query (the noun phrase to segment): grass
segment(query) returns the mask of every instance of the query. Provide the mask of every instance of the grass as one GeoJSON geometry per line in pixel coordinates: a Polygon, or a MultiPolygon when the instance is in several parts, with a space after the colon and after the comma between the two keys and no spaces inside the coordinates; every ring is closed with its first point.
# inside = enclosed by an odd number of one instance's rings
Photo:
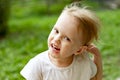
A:
{"type": "Polygon", "coordinates": [[[102,53],[103,60],[104,76],[104,80],[116,80],[117,77],[120,77],[120,68],[117,66],[120,66],[120,57],[119,59],[120,55],[120,36],[119,38],[120,32],[120,24],[119,19],[120,17],[117,15],[120,15],[120,10],[115,10],[117,11],[106,11],[98,12],[98,14],[100,17],[102,25],[101,31],[100,40],[99,46],[102,53]]]}
{"type": "MultiPolygon", "coordinates": [[[[28,61],[28,60],[36,55],[41,52],[47,49],[47,38],[52,26],[53,26],[58,16],[56,15],[52,15],[54,16],[40,16],[25,18],[12,18],[9,23],[9,33],[4,39],[0,40],[0,70],[1,68],[0,80],[24,80],[19,73],[20,71],[28,61]]],[[[104,76],[103,80],[116,80],[116,78],[120,77],[120,68],[117,66],[120,66],[120,44],[120,36],[119,38],[120,32],[120,21],[119,23],[120,15],[120,10],[116,10],[112,11],[98,11],[97,14],[100,18],[102,24],[100,36],[100,40],[97,44],[101,51],[103,59],[104,76]]]]}

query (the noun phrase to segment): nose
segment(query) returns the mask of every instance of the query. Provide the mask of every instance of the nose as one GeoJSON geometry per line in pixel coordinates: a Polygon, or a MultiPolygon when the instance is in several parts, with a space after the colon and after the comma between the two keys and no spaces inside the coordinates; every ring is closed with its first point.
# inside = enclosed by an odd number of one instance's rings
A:
{"type": "Polygon", "coordinates": [[[61,36],[60,35],[56,35],[55,37],[54,35],[54,42],[56,45],[60,44],[61,36]]]}

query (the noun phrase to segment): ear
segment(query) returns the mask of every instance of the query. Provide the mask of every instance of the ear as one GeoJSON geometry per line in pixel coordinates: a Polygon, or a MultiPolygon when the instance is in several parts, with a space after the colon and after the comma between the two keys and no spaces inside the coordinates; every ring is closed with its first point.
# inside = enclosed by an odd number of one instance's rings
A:
{"type": "Polygon", "coordinates": [[[78,55],[86,51],[87,47],[88,46],[81,46],[79,50],[75,53],[73,54],[78,55]]]}

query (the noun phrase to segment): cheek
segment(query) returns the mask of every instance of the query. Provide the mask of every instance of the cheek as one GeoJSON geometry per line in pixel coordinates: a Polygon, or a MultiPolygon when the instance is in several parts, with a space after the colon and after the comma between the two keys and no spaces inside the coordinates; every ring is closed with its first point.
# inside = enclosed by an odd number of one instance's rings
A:
{"type": "Polygon", "coordinates": [[[48,37],[48,44],[51,42],[52,38],[51,33],[48,37]]]}
{"type": "Polygon", "coordinates": [[[48,37],[48,40],[51,40],[53,37],[53,33],[51,32],[48,37]]]}
{"type": "Polygon", "coordinates": [[[74,47],[73,45],[69,43],[70,44],[66,44],[63,49],[64,49],[69,52],[70,51],[71,52],[72,51],[73,53],[74,47]]]}

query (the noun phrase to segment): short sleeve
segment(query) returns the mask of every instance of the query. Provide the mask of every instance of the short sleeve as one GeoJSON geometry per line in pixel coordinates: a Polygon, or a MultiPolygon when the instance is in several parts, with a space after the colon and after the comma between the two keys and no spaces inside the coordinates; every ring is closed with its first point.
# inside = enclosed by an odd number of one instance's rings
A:
{"type": "Polygon", "coordinates": [[[42,80],[42,76],[40,62],[39,61],[35,59],[31,59],[25,66],[21,71],[20,74],[27,80],[42,80]]]}
{"type": "Polygon", "coordinates": [[[97,72],[97,68],[94,62],[92,60],[90,61],[91,71],[91,78],[95,76],[97,72]]]}

